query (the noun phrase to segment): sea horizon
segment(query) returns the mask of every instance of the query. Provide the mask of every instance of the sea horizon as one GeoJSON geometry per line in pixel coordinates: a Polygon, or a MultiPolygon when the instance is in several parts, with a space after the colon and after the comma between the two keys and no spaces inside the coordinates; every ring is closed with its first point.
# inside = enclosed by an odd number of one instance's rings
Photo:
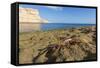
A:
{"type": "MultiPolygon", "coordinates": [[[[41,31],[54,30],[61,29],[65,29],[76,28],[88,26],[96,26],[96,24],[75,24],[77,23],[73,24],[67,23],[69,24],[65,23],[44,23],[40,24],[39,22],[40,25],[39,29],[35,30],[35,28],[27,29],[25,29],[19,32],[28,32],[41,31]]],[[[33,23],[35,24],[31,23],[33,24],[27,24],[26,22],[26,25],[33,25],[38,23],[33,23]]],[[[28,28],[27,26],[26,28],[28,28]]],[[[24,28],[25,28],[25,27],[24,26],[24,28]]]]}
{"type": "Polygon", "coordinates": [[[76,23],[78,24],[74,23],[76,24],[66,23],[44,23],[42,24],[41,25],[41,30],[48,30],[59,29],[63,29],[67,28],[65,29],[70,28],[74,28],[87,26],[95,26],[97,24],[82,24],[76,23]]]}

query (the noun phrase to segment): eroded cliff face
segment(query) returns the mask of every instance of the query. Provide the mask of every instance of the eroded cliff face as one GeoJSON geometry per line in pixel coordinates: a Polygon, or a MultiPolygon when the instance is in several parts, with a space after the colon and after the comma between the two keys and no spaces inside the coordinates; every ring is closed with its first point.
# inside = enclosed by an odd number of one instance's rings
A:
{"type": "Polygon", "coordinates": [[[24,8],[20,7],[19,10],[19,26],[20,32],[29,32],[35,30],[40,30],[41,28],[40,29],[41,23],[47,23],[48,21],[40,17],[39,12],[38,10],[30,8],[24,8]]]}

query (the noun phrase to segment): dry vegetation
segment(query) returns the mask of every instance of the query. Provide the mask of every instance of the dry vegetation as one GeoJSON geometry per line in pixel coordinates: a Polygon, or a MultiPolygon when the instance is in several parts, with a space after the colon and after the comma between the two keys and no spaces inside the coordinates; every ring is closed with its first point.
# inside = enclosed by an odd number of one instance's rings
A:
{"type": "Polygon", "coordinates": [[[55,30],[41,31],[37,31],[25,33],[20,33],[19,38],[19,62],[20,64],[31,63],[42,63],[57,62],[74,61],[91,60],[95,60],[96,58],[96,31],[95,26],[90,26],[88,27],[82,27],[78,28],[64,29],[55,30]]]}

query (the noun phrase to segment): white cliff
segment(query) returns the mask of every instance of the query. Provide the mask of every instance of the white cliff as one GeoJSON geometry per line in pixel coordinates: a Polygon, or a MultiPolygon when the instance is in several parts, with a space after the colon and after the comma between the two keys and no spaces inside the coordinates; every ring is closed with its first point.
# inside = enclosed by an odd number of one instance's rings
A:
{"type": "Polygon", "coordinates": [[[39,11],[35,9],[29,8],[24,8],[20,7],[19,10],[19,26],[20,32],[26,32],[36,30],[40,30],[41,28],[40,29],[41,23],[47,23],[48,21],[44,19],[41,18],[39,14],[39,11]]]}

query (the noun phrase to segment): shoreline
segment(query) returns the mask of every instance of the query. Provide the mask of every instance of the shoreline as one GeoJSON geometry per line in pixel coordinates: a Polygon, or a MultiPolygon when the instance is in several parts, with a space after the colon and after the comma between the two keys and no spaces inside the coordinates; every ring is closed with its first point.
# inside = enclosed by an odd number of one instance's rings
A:
{"type": "Polygon", "coordinates": [[[76,27],[64,28],[60,28],[47,30],[40,30],[42,29],[38,30],[30,31],[24,32],[26,31],[20,32],[19,33],[19,34],[23,33],[27,33],[40,32],[50,31],[61,30],[67,30],[74,29],[78,29],[86,27],[86,28],[91,27],[96,27],[96,25],[91,25],[93,26],[82,26],[76,27]]]}

